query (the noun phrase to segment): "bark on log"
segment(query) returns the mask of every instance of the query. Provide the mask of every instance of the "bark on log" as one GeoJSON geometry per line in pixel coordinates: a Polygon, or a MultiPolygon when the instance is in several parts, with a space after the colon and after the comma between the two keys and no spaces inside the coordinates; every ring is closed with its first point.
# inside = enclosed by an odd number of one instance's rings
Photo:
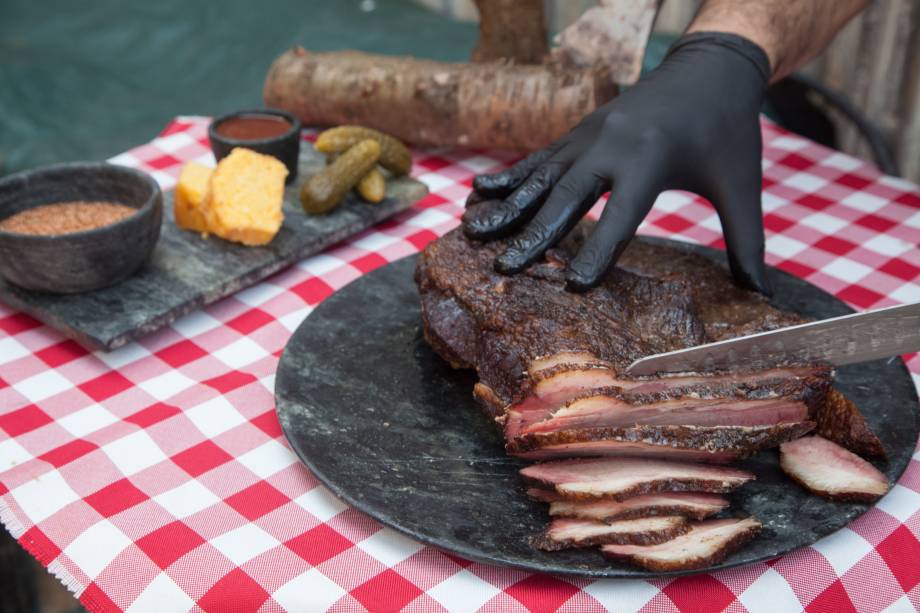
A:
{"type": "Polygon", "coordinates": [[[506,59],[521,63],[539,64],[548,52],[547,34],[544,13],[543,0],[475,0],[480,17],[480,34],[478,42],[472,53],[472,61],[479,62],[506,59]]]}
{"type": "Polygon", "coordinates": [[[545,146],[564,134],[585,115],[614,96],[617,91],[604,69],[560,69],[549,66],[523,66],[499,62],[454,64],[404,57],[375,55],[354,51],[315,53],[297,47],[276,59],[269,71],[264,88],[265,105],[287,110],[295,114],[307,125],[357,124],[375,128],[417,145],[454,145],[511,149],[529,151],[545,146]]]}

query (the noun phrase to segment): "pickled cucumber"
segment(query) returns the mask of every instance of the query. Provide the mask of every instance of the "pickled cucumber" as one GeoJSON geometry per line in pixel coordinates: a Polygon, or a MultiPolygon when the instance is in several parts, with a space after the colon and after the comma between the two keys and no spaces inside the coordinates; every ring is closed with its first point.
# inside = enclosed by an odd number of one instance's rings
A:
{"type": "Polygon", "coordinates": [[[322,170],[308,179],[303,185],[300,192],[300,199],[305,212],[312,214],[322,214],[333,210],[343,199],[348,192],[358,184],[360,180],[372,170],[380,157],[381,148],[378,142],[372,139],[365,139],[349,148],[322,170]]]}
{"type": "Polygon", "coordinates": [[[376,169],[371,169],[359,182],[356,189],[360,196],[365,200],[372,203],[377,203],[383,200],[385,193],[385,180],[382,174],[376,169]]]}
{"type": "Polygon", "coordinates": [[[317,151],[328,154],[343,151],[365,139],[373,139],[381,145],[380,164],[398,177],[409,173],[412,163],[411,154],[406,146],[396,138],[371,128],[345,125],[326,130],[319,135],[314,145],[317,151]]]}

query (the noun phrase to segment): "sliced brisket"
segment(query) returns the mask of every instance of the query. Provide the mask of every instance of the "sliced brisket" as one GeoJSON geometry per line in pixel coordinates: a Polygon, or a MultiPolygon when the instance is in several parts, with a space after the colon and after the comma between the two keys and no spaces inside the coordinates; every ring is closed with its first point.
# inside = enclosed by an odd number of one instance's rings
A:
{"type": "Polygon", "coordinates": [[[708,520],[691,524],[690,532],[660,544],[648,546],[630,545],[604,545],[601,550],[611,558],[627,561],[651,571],[662,572],[697,569],[712,565],[721,561],[730,553],[760,533],[761,523],[755,518],[749,517],[744,519],[722,519],[708,520]]]}
{"type": "Polygon", "coordinates": [[[797,482],[814,494],[834,500],[865,502],[874,502],[888,491],[889,484],[885,476],[867,461],[838,445],[819,436],[810,436],[783,444],[780,448],[780,464],[784,472],[797,482]]]}
{"type": "Polygon", "coordinates": [[[627,458],[593,458],[551,461],[526,467],[520,471],[521,475],[567,500],[590,500],[606,498],[621,500],[643,494],[667,491],[693,491],[726,493],[755,478],[752,473],[732,468],[662,460],[627,458]]]}
{"type": "MultiPolygon", "coordinates": [[[[585,501],[550,500],[549,515],[556,517],[575,518],[607,522],[617,520],[656,516],[671,516],[675,515],[700,520],[720,512],[729,506],[729,500],[717,494],[692,492],[662,492],[637,496],[620,501],[606,499],[585,501]]],[[[534,497],[539,497],[544,491],[534,494],[527,492],[534,497]]]]}
{"type": "Polygon", "coordinates": [[[686,519],[680,516],[663,516],[623,520],[606,523],[592,520],[562,518],[553,520],[543,535],[533,539],[532,543],[536,547],[548,551],[607,544],[623,544],[650,545],[665,542],[689,531],[689,525],[686,519]]]}

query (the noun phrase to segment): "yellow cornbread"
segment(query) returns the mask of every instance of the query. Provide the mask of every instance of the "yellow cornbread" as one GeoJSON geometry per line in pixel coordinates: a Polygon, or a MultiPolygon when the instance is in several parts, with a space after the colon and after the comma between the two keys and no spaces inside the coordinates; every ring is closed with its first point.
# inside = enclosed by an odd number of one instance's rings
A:
{"type": "Polygon", "coordinates": [[[242,148],[234,148],[231,153],[220,161],[212,175],[204,206],[204,216],[208,231],[224,239],[248,245],[263,245],[271,241],[279,230],[283,221],[282,205],[285,179],[288,173],[285,165],[273,157],[242,148]]]}
{"type": "Polygon", "coordinates": [[[189,162],[183,166],[174,194],[174,211],[176,225],[181,228],[207,234],[208,232],[203,208],[206,198],[209,182],[214,169],[196,162],[189,162]]]}

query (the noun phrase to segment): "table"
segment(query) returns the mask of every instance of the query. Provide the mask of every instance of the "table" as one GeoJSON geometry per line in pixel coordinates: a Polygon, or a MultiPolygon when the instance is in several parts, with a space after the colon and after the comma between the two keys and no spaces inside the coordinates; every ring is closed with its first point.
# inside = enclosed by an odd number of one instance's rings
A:
{"type": "MultiPolygon", "coordinates": [[[[362,274],[416,251],[457,224],[473,175],[501,168],[514,159],[510,154],[462,150],[416,151],[413,172],[432,192],[411,210],[241,292],[112,353],[92,353],[31,318],[0,305],[0,518],[8,531],[93,611],[473,611],[657,611],[914,610],[920,603],[920,452],[890,494],[853,524],[813,545],[772,561],[716,573],[648,581],[595,581],[550,577],[473,563],[422,545],[385,528],[334,498],[296,459],[284,442],[273,408],[273,378],[278,359],[289,335],[321,300],[362,274]]],[[[920,188],[906,181],[881,175],[863,161],[813,144],[764,120],[764,205],[768,261],[819,286],[860,309],[920,300],[920,188]]],[[[111,159],[150,172],[165,189],[173,186],[183,161],[211,161],[206,136],[207,117],[178,117],[153,141],[111,159]]],[[[640,232],[722,246],[719,221],[708,203],[687,193],[665,192],[640,232]]],[[[920,386],[920,357],[907,360],[916,383],[920,386]]]]}

